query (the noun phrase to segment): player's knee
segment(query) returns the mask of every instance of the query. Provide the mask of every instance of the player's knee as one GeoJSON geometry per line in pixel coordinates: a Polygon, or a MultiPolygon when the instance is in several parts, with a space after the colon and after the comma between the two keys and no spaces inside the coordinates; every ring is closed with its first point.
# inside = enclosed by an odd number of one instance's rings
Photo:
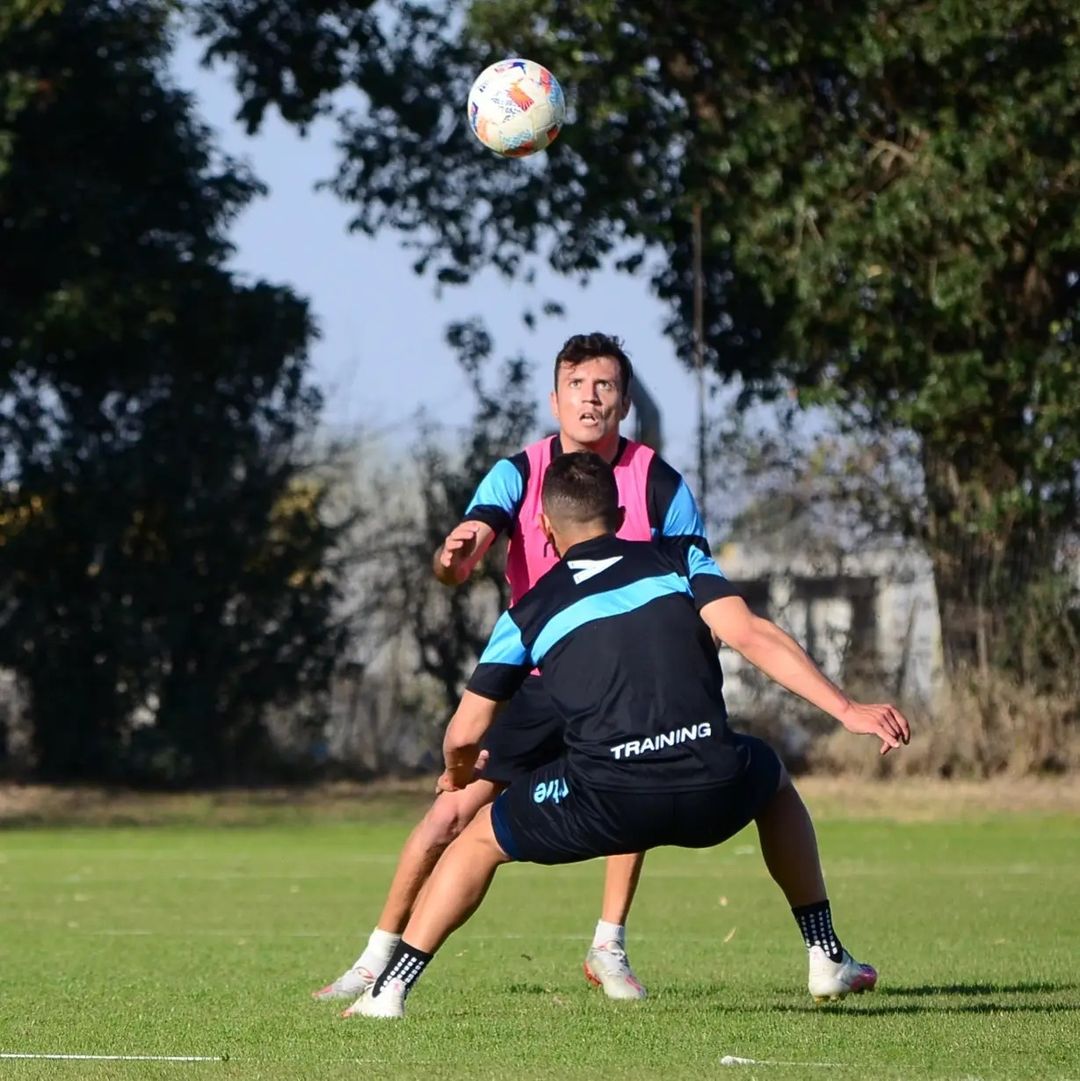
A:
{"type": "Polygon", "coordinates": [[[425,818],[425,837],[431,847],[444,847],[452,842],[465,828],[473,818],[473,808],[457,797],[458,793],[445,793],[436,800],[425,818]]]}

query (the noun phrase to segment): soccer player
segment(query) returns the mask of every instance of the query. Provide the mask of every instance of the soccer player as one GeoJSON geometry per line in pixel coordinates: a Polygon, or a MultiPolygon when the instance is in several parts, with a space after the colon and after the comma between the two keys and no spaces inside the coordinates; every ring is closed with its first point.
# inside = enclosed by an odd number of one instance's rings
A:
{"type": "Polygon", "coordinates": [[[788,900],[808,950],[810,994],[819,1001],[874,988],[877,972],[852,958],[834,931],[811,818],[774,751],[763,741],[731,732],[722,693],[722,673],[710,631],[772,678],[833,716],[850,731],[878,737],[883,755],[909,741],[908,721],[891,705],[857,705],[823,675],[793,639],[770,621],[753,616],[710,558],[685,541],[644,544],[615,536],[623,515],[612,470],[599,456],[580,452],[555,459],[543,482],[543,529],[562,559],[525,597],[500,617],[445,735],[442,792],[467,791],[485,734],[501,702],[509,700],[538,664],[548,693],[566,719],[565,754],[516,781],[478,814],[440,860],[386,968],[345,1015],[402,1018],[407,993],[448,936],[476,911],[499,865],[513,860],[559,864],[662,846],[713,847],[755,820],[766,865],[788,900]]]}
{"type": "MultiPolygon", "coordinates": [[[[618,338],[596,333],[569,337],[556,357],[551,407],[560,431],[495,464],[480,484],[460,524],[451,531],[433,558],[435,575],[447,586],[464,583],[499,532],[508,532],[507,573],[513,605],[558,560],[540,526],[540,487],[547,465],[561,454],[589,449],[611,464],[625,516],[618,535],[643,542],[660,537],[689,537],[707,553],[704,527],[692,494],[680,474],[646,446],[621,437],[619,428],[630,407],[631,364],[618,338]]],[[[379,976],[397,944],[418,895],[444,849],[484,805],[491,802],[510,781],[561,755],[563,726],[539,678],[526,679],[485,742],[486,765],[481,775],[466,787],[440,795],[405,843],[383,910],[365,948],[349,970],[313,995],[318,999],[357,997],[379,976]]],[[[625,924],[641,869],[641,855],[617,855],[608,861],[601,913],[584,966],[586,977],[614,999],[638,999],[646,993],[630,966],[625,947],[625,924]]]]}

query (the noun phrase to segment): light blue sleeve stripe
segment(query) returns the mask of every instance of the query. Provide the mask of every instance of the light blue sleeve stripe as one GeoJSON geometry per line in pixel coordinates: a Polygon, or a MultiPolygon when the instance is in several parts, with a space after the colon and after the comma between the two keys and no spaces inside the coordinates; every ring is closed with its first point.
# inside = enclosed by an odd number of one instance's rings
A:
{"type": "Polygon", "coordinates": [[[690,596],[689,582],[684,576],[672,574],[640,579],[628,585],[584,598],[567,607],[547,623],[533,644],[532,655],[536,664],[540,664],[548,651],[567,635],[585,623],[630,612],[664,595],[681,593],[690,596]]]}
{"type": "Polygon", "coordinates": [[[465,514],[465,519],[476,506],[497,506],[511,516],[515,514],[523,496],[523,484],[521,474],[509,459],[500,459],[489,471],[477,488],[465,514]]]}
{"type": "Polygon", "coordinates": [[[662,534],[669,537],[682,536],[705,536],[705,527],[694,498],[686,482],[682,480],[672,500],[664,520],[662,534]]]}
{"type": "Polygon", "coordinates": [[[528,653],[524,646],[519,629],[508,612],[503,612],[496,624],[478,664],[498,664],[520,666],[530,663],[528,653]]]}
{"type": "Polygon", "coordinates": [[[719,566],[711,557],[706,555],[695,545],[689,545],[688,550],[688,566],[690,579],[697,575],[711,575],[726,578],[719,566]]]}

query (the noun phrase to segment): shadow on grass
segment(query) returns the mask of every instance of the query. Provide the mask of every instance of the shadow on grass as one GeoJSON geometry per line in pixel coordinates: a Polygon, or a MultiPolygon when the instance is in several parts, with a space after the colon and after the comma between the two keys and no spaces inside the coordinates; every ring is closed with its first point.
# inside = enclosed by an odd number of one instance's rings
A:
{"type": "MultiPolygon", "coordinates": [[[[1080,997],[1073,1001],[1018,1001],[1014,996],[1058,996],[1080,991],[1080,984],[1069,982],[1033,981],[1008,984],[980,983],[900,986],[892,985],[864,995],[853,995],[841,1002],[816,1004],[802,998],[793,999],[791,987],[760,988],[753,1001],[731,1002],[732,990],[720,982],[659,985],[651,989],[650,1004],[660,1010],[684,1010],[688,1008],[706,1008],[712,1011],[739,1013],[779,1011],[804,1014],[839,1014],[845,1011],[860,1015],[911,1015],[950,1014],[960,1015],[1040,1013],[1049,1014],[1080,1013],[1080,997]],[[939,999],[943,1001],[902,1002],[904,998],[939,999]],[[976,1001],[948,1001],[949,996],[969,998],[976,1001]]],[[[543,989],[535,985],[520,984],[511,989],[518,992],[538,993],[543,989]]]]}
{"type": "Polygon", "coordinates": [[[984,995],[1007,994],[1044,994],[1080,990],[1080,985],[1072,983],[1057,983],[1041,981],[1034,981],[1011,984],[1002,984],[980,983],[906,986],[891,984],[880,989],[877,994],[889,996],[984,995]]]}
{"type": "Polygon", "coordinates": [[[857,1006],[838,1003],[794,1007],[792,1012],[807,1013],[840,1013],[846,1010],[859,1016],[939,1015],[954,1014],[974,1015],[983,1014],[1019,1014],[1026,1013],[1037,1014],[1080,1013],[1080,1003],[1015,1003],[985,1002],[954,1004],[888,1004],[882,1005],[870,1004],[863,1000],[857,1006]]]}
{"type": "Polygon", "coordinates": [[[1052,1015],[1080,1013],[1080,1003],[1009,1003],[997,1001],[957,1003],[890,1003],[874,1002],[868,997],[860,998],[857,1003],[849,999],[844,1002],[815,1004],[811,1003],[799,1004],[775,1002],[745,1003],[738,1004],[726,1001],[721,996],[711,999],[704,997],[688,1003],[687,996],[665,1000],[658,995],[649,1002],[656,1011],[683,1012],[693,1006],[706,1009],[710,1012],[738,1014],[767,1013],[840,1016],[846,1013],[852,1017],[883,1016],[916,1016],[1034,1014],[1052,1015]]]}

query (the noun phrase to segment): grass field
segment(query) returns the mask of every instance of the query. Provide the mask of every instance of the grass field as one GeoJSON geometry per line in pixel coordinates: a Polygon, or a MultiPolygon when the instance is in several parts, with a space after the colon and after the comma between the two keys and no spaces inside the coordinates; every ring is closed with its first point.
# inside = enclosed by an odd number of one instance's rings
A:
{"type": "Polygon", "coordinates": [[[289,814],[203,815],[145,827],[19,827],[0,830],[0,1053],[229,1056],[224,1062],[175,1063],[0,1060],[2,1078],[338,1079],[376,1074],[390,1078],[794,1078],[823,1076],[936,1079],[1080,1078],[1080,820],[1073,811],[1005,813],[975,809],[952,815],[946,798],[933,814],[915,798],[905,821],[843,810],[858,805],[854,792],[822,800],[818,823],[838,931],[851,949],[882,972],[878,993],[816,1008],[805,991],[805,952],[791,917],[762,867],[752,830],[712,852],[658,851],[649,857],[630,929],[631,957],[652,995],[645,1003],[612,1004],[585,984],[579,967],[598,904],[602,868],[505,868],[475,920],[450,940],[410,1000],[410,1017],[402,1024],[339,1020],[335,1006],[311,1002],[309,992],[351,962],[378,906],[401,841],[420,804],[416,796],[362,802],[350,814],[289,814]],[[782,1065],[720,1066],[728,1054],[782,1065]]]}

